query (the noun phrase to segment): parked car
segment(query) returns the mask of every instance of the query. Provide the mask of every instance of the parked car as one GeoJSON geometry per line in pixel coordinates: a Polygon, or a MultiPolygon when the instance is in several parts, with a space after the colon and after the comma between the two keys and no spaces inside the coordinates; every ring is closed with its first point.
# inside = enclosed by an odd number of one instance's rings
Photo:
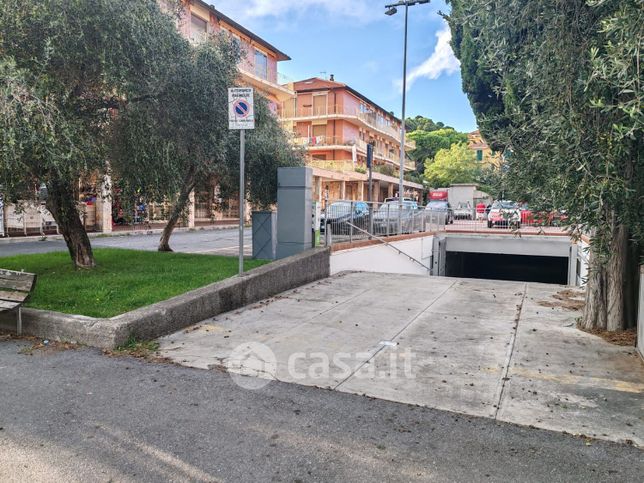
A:
{"type": "Polygon", "coordinates": [[[526,203],[520,206],[521,218],[521,223],[525,225],[550,226],[559,226],[567,221],[568,217],[566,212],[564,210],[538,211],[535,212],[530,209],[526,203]]]}
{"type": "Polygon", "coordinates": [[[469,203],[462,203],[461,201],[453,211],[453,219],[459,219],[472,220],[473,216],[472,209],[469,203]]]}
{"type": "MultiPolygon", "coordinates": [[[[369,205],[363,201],[339,201],[329,204],[324,212],[321,216],[321,223],[320,228],[321,232],[325,232],[327,226],[330,226],[332,234],[349,234],[351,231],[351,224],[363,230],[368,230],[370,213],[369,205]]],[[[360,233],[354,227],[353,233],[360,233]]]]}
{"type": "Polygon", "coordinates": [[[400,204],[398,200],[383,203],[373,214],[373,228],[376,235],[398,234],[398,228],[399,218],[402,222],[402,233],[408,233],[414,230],[414,222],[420,218],[420,214],[417,202],[407,200],[403,201],[402,212],[400,212],[400,204]]]}
{"type": "Polygon", "coordinates": [[[527,203],[523,203],[519,206],[520,214],[521,224],[526,225],[535,225],[535,215],[527,203]]]}
{"type": "Polygon", "coordinates": [[[452,224],[454,221],[454,214],[449,202],[442,200],[433,200],[429,201],[425,208],[425,211],[432,215],[436,214],[441,214],[445,217],[444,222],[446,224],[452,224]]]}
{"type": "Polygon", "coordinates": [[[511,201],[501,200],[493,203],[488,215],[487,228],[492,228],[496,226],[508,226],[520,228],[521,224],[521,214],[517,203],[511,201]]]}

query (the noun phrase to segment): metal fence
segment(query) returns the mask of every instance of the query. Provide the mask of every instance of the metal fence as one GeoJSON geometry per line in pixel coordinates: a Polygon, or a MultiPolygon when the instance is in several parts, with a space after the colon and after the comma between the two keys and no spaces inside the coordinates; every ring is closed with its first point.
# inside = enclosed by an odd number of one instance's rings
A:
{"type": "Polygon", "coordinates": [[[384,237],[403,234],[444,231],[447,213],[428,210],[412,201],[405,201],[401,210],[398,200],[386,202],[371,202],[343,200],[327,202],[322,212],[320,229],[322,237],[326,244],[349,242],[376,237],[384,237]]]}
{"type": "Polygon", "coordinates": [[[405,200],[401,211],[398,200],[383,202],[371,202],[344,200],[328,201],[322,211],[320,230],[325,244],[349,242],[376,237],[385,237],[402,234],[429,232],[448,232],[499,234],[505,233],[524,234],[562,235],[568,233],[566,225],[567,219],[566,214],[557,212],[543,213],[534,213],[525,209],[490,210],[477,212],[476,208],[462,207],[452,208],[448,211],[437,209],[433,206],[421,206],[410,200],[405,200]]]}
{"type": "Polygon", "coordinates": [[[457,207],[452,209],[445,228],[446,232],[462,232],[501,233],[510,231],[520,234],[550,234],[554,235],[567,233],[567,217],[565,213],[559,212],[533,212],[527,209],[518,208],[514,209],[487,209],[478,211],[474,208],[464,207],[457,207]]]}

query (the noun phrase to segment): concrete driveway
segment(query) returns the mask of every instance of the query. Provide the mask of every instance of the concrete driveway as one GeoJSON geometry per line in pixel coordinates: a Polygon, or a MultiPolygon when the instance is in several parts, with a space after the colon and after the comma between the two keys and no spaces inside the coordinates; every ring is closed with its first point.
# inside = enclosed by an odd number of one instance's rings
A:
{"type": "Polygon", "coordinates": [[[227,370],[241,387],[258,388],[274,379],[473,415],[644,446],[644,367],[633,348],[614,346],[597,337],[577,330],[574,322],[580,313],[560,306],[574,304],[576,294],[563,291],[565,287],[542,284],[368,273],[346,273],[306,286],[234,312],[223,314],[161,339],[159,354],[185,366],[227,370]]]}

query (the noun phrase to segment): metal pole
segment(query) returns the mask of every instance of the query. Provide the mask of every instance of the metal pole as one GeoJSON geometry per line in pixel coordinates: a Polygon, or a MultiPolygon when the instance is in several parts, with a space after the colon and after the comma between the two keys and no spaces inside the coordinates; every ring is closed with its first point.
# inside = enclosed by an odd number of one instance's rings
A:
{"type": "Polygon", "coordinates": [[[408,10],[409,6],[407,2],[405,2],[405,16],[404,39],[403,75],[402,98],[401,137],[400,165],[399,182],[399,228],[398,233],[402,234],[402,214],[404,194],[404,172],[405,150],[405,128],[406,94],[406,81],[407,59],[407,44],[408,22],[408,10]]]}
{"type": "Polygon", "coordinates": [[[239,196],[239,275],[241,276],[244,271],[244,225],[245,203],[245,130],[240,128],[240,173],[239,196]]]}

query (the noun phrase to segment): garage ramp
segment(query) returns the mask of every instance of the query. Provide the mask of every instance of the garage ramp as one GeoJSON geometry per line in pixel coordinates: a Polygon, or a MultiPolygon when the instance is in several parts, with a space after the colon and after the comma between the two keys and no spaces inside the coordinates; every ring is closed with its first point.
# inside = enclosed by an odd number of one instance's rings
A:
{"type": "Polygon", "coordinates": [[[574,328],[581,293],[562,286],[533,283],[352,272],[342,273],[233,312],[226,313],[160,339],[160,355],[187,366],[253,376],[258,378],[235,376],[241,385],[276,380],[320,387],[506,421],[644,446],[644,366],[632,347],[618,347],[574,328]]]}

